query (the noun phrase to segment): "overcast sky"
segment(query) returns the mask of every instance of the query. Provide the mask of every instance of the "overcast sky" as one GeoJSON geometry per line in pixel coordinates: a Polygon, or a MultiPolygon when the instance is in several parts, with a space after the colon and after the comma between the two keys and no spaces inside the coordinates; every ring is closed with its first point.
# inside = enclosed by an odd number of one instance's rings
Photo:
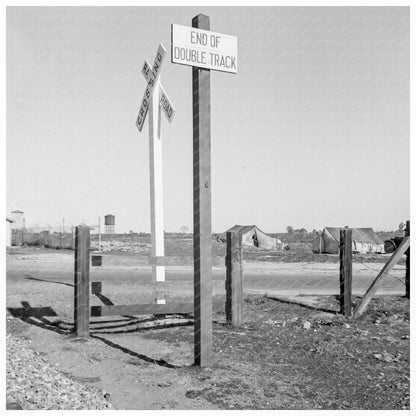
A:
{"type": "Polygon", "coordinates": [[[162,118],[165,231],[178,231],[183,224],[192,229],[192,68],[170,63],[171,23],[191,26],[192,17],[200,13],[210,15],[212,31],[233,35],[238,38],[238,74],[211,71],[212,223],[214,232],[221,232],[236,224],[255,224],[268,233],[284,231],[288,225],[309,230],[330,226],[373,227],[378,230],[393,230],[410,216],[409,109],[409,9],[404,7],[38,7],[8,7],[7,12],[7,170],[6,174],[7,214],[16,209],[24,211],[27,225],[60,224],[97,223],[99,217],[110,213],[116,216],[116,231],[150,231],[148,123],[139,133],[135,123],[146,83],[141,71],[145,59],[153,62],[159,42],[169,51],[162,70],[162,82],[177,110],[173,124],[162,118]]]}

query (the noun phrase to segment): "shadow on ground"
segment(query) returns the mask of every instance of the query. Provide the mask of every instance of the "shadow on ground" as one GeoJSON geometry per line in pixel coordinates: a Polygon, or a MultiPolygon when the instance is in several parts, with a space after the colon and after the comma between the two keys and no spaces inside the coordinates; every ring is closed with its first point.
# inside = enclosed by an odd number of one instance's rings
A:
{"type": "MultiPolygon", "coordinates": [[[[123,317],[123,319],[105,320],[90,320],[90,337],[99,340],[109,346],[141,360],[165,367],[174,368],[180,368],[161,359],[158,360],[131,350],[105,338],[104,335],[119,334],[129,334],[137,332],[152,331],[170,328],[193,325],[193,320],[187,320],[180,322],[164,322],[164,320],[171,320],[172,316],[162,315],[164,316],[155,316],[138,318],[133,316],[123,317]]],[[[22,307],[18,308],[7,308],[7,311],[14,317],[28,324],[57,333],[61,335],[70,336],[80,341],[82,340],[75,335],[74,323],[70,321],[63,321],[59,319],[50,319],[59,315],[50,307],[33,307],[26,301],[21,301],[22,307]]],[[[179,319],[183,319],[183,316],[175,315],[173,318],[179,319]]],[[[107,297],[108,302],[112,303],[107,297]]]]}
{"type": "Polygon", "coordinates": [[[24,278],[28,280],[44,282],[51,283],[59,284],[68,286],[73,287],[74,287],[74,284],[63,282],[50,280],[44,279],[36,278],[30,275],[24,275],[24,278]]]}
{"type": "Polygon", "coordinates": [[[309,304],[304,303],[300,301],[297,301],[276,296],[272,295],[268,295],[267,298],[283,303],[297,305],[308,309],[334,314],[338,314],[340,313],[339,308],[324,308],[309,304]]]}

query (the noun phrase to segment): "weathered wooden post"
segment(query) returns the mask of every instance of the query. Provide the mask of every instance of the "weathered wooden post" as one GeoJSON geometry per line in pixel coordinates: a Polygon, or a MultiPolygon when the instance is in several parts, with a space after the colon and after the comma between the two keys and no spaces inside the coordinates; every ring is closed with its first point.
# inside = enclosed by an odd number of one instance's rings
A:
{"type": "Polygon", "coordinates": [[[342,229],[340,232],[340,313],[346,316],[352,316],[352,229],[342,229]]]}
{"type": "MultiPolygon", "coordinates": [[[[409,299],[410,299],[410,245],[408,249],[406,252],[406,267],[405,286],[405,297],[409,299]]],[[[410,239],[410,220],[408,220],[407,222],[406,220],[406,225],[405,236],[408,236],[410,239]]]]}
{"type": "MultiPolygon", "coordinates": [[[[194,294],[195,346],[194,357],[196,365],[205,366],[212,366],[212,360],[212,254],[211,231],[211,145],[210,70],[193,66],[192,70],[193,112],[193,185],[194,192],[193,196],[194,210],[194,294]]],[[[206,30],[210,29],[209,17],[201,14],[192,19],[192,27],[206,30]]]]}
{"type": "Polygon", "coordinates": [[[89,271],[90,241],[90,228],[84,225],[76,226],[75,237],[75,259],[74,282],[74,327],[76,335],[80,337],[89,337],[89,324],[90,316],[89,293],[89,271]]]}
{"type": "Polygon", "coordinates": [[[227,242],[226,265],[226,306],[225,304],[226,322],[235,326],[239,326],[243,324],[244,315],[243,292],[243,280],[242,257],[242,236],[240,232],[226,232],[227,242]]]}

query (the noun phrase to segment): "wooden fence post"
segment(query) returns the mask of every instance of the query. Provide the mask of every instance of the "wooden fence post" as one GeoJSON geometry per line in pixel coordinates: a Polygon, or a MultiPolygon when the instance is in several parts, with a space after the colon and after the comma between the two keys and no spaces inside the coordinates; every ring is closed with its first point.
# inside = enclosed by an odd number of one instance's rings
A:
{"type": "MultiPolygon", "coordinates": [[[[408,249],[406,252],[406,266],[405,287],[406,293],[405,296],[406,298],[410,299],[410,245],[408,249]]],[[[406,225],[405,236],[408,236],[410,239],[410,220],[408,220],[407,222],[406,220],[406,225]]]]}
{"type": "Polygon", "coordinates": [[[340,232],[340,313],[346,316],[352,316],[352,229],[342,229],[340,232]]]}
{"type": "Polygon", "coordinates": [[[238,327],[243,324],[243,316],[244,312],[243,307],[243,289],[242,256],[242,235],[237,232],[227,232],[226,235],[227,239],[226,266],[226,303],[225,307],[226,315],[226,322],[238,327]]]}
{"type": "Polygon", "coordinates": [[[90,228],[84,225],[76,226],[75,237],[75,259],[74,282],[74,327],[76,335],[80,337],[89,337],[89,324],[90,316],[89,293],[89,275],[90,235],[90,228]]]}

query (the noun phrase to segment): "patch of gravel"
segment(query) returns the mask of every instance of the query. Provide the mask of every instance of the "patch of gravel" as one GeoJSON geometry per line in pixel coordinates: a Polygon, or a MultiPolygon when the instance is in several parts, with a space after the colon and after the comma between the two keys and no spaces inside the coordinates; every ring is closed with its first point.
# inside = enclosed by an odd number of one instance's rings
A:
{"type": "Polygon", "coordinates": [[[97,409],[102,410],[111,408],[110,404],[105,397],[106,393],[94,387],[84,385],[72,380],[57,370],[41,357],[38,352],[29,348],[30,341],[20,339],[8,334],[6,343],[7,347],[6,380],[6,398],[8,403],[18,403],[26,410],[70,410],[97,409]]]}

